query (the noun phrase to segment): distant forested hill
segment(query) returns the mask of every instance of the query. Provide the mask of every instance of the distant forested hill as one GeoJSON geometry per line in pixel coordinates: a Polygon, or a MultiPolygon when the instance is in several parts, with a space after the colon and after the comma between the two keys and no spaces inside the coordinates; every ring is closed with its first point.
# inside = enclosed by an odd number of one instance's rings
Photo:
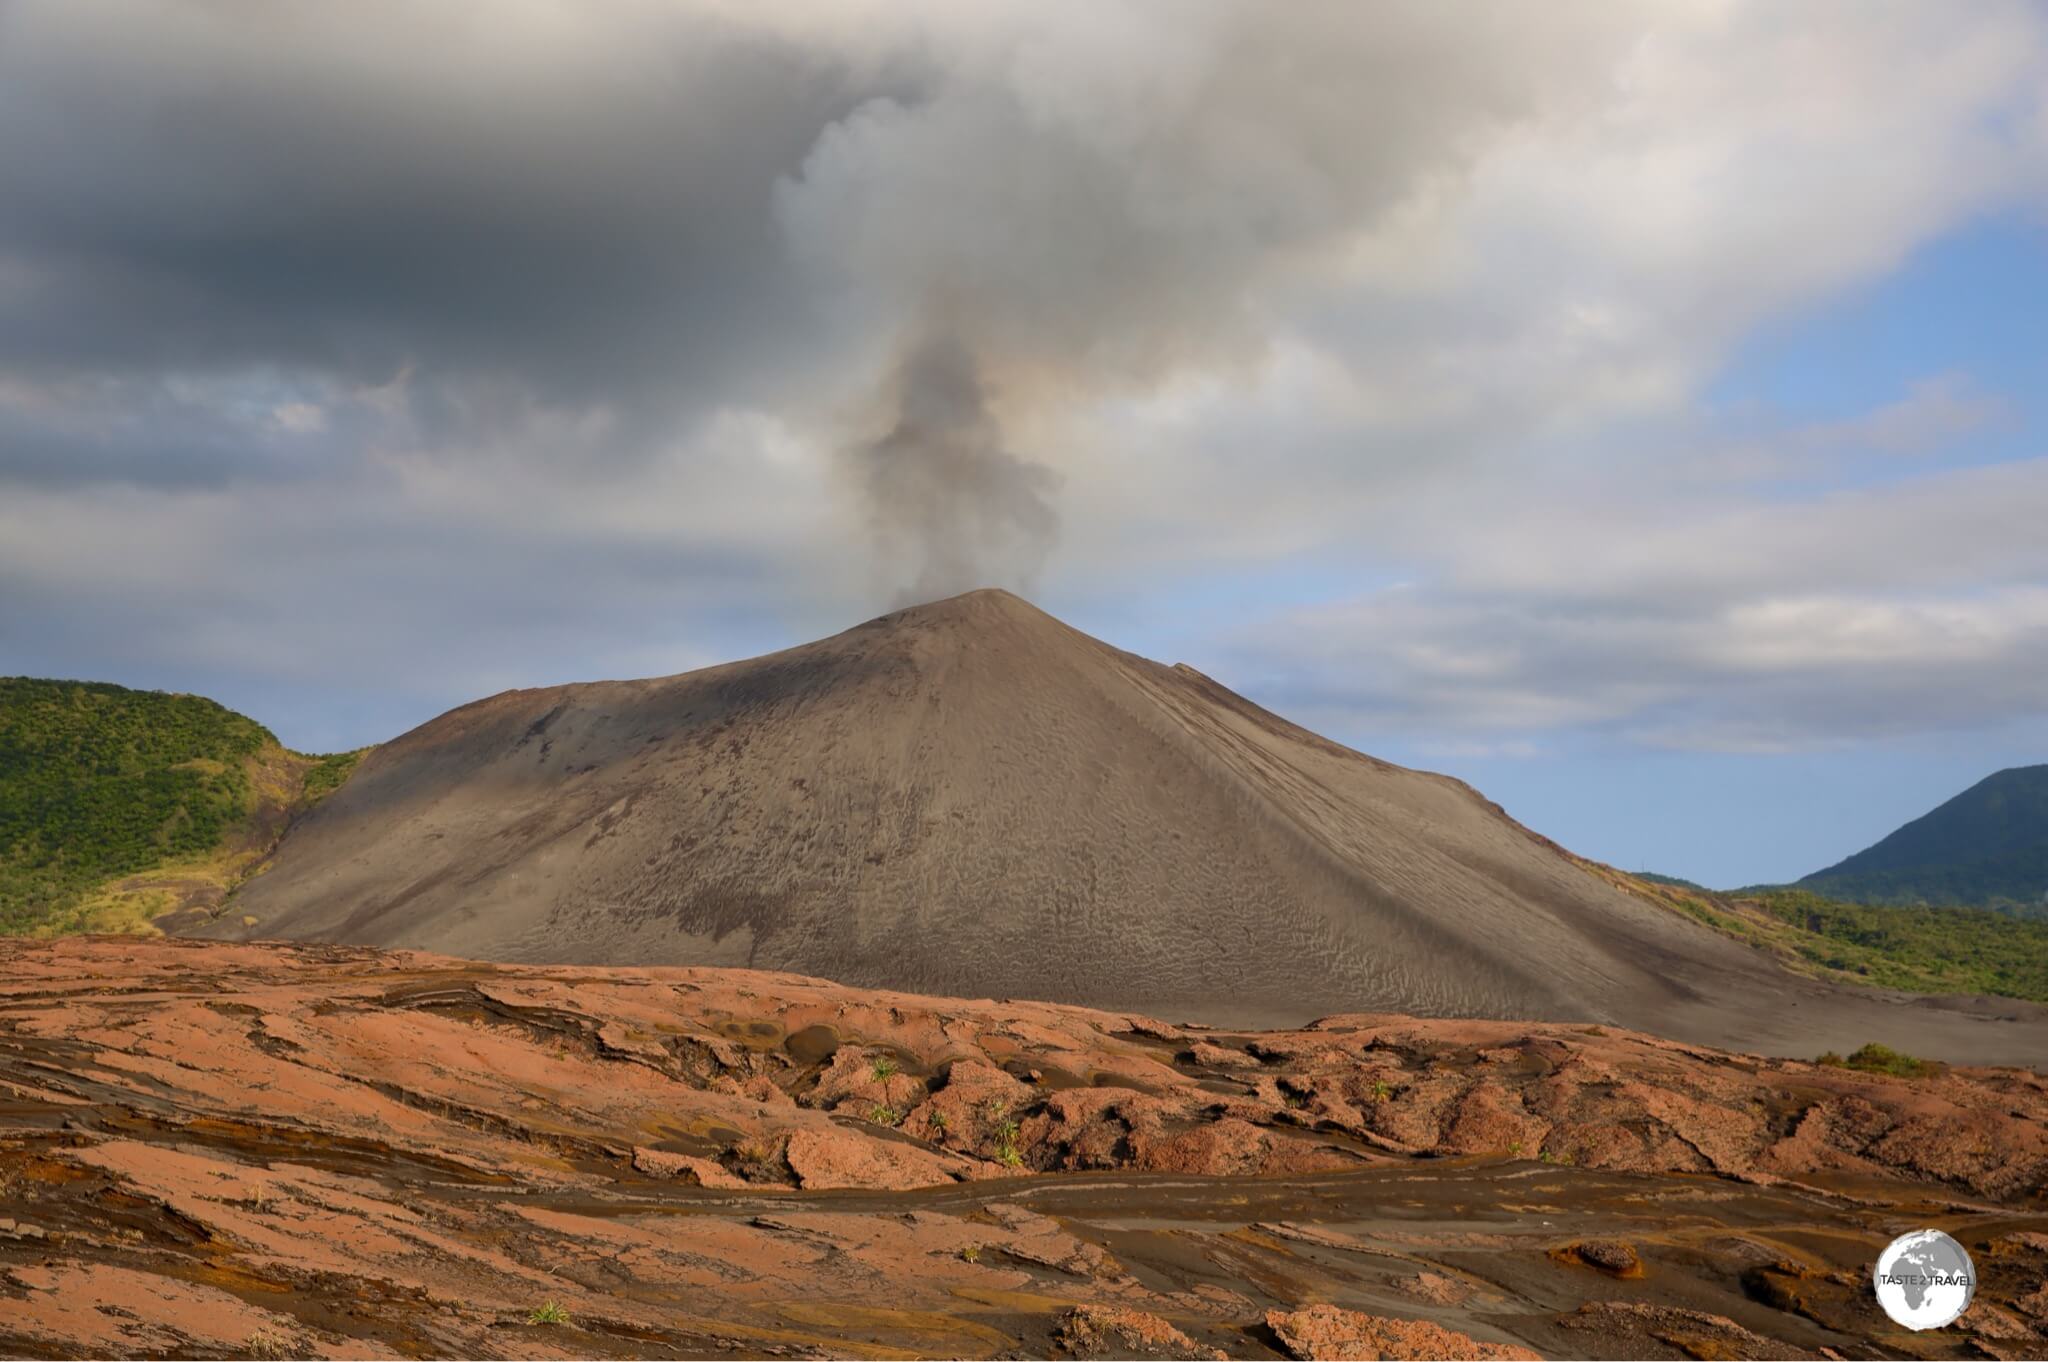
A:
{"type": "Polygon", "coordinates": [[[1799,887],[1836,899],[1879,904],[1963,905],[1995,908],[2028,917],[2048,917],[2048,764],[2001,770],[1841,863],[1799,880],[1799,887]]]}
{"type": "Polygon", "coordinates": [[[356,754],[321,759],[287,752],[267,728],[208,699],[89,682],[0,677],[0,933],[135,929],[156,913],[197,900],[216,901],[280,834],[292,807],[345,778],[356,754]]]}
{"type": "Polygon", "coordinates": [[[1581,862],[1597,875],[1771,954],[1796,970],[1841,981],[1930,994],[1991,994],[2048,1003],[2048,919],[2027,920],[2013,914],[1971,907],[1878,906],[1830,899],[1803,887],[1759,886],[1724,892],[1705,891],[1669,876],[1628,874],[1594,862],[1581,862]]]}

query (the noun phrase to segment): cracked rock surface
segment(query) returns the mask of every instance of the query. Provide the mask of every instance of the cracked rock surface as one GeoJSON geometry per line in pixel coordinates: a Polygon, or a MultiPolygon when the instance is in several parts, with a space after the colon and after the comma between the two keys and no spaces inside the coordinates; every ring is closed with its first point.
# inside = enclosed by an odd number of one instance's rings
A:
{"type": "Polygon", "coordinates": [[[2048,1352],[2048,1081],[2030,1070],[1957,1068],[1912,1081],[1708,1050],[1609,1028],[1351,1015],[1292,1032],[1228,1032],[1075,1007],[920,997],[745,970],[516,967],[354,947],[89,938],[0,945],[0,1355],[663,1356],[1329,1355],[1357,1347],[1607,1356],[1890,1355],[1906,1346],[1868,1292],[1869,1262],[1900,1229],[1937,1224],[1966,1244],[1981,1273],[1975,1305],[1955,1329],[1911,1341],[1915,1355],[2048,1352]]]}

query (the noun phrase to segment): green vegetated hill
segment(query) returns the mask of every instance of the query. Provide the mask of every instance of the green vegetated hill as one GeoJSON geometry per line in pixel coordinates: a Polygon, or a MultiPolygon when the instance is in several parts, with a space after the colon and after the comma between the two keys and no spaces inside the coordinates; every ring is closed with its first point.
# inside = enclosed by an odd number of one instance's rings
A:
{"type": "Polygon", "coordinates": [[[0,677],[0,935],[147,930],[151,919],[169,910],[213,907],[267,855],[295,811],[340,785],[361,753],[317,757],[289,752],[261,724],[202,697],[135,690],[102,683],[0,677]]]}
{"type": "Polygon", "coordinates": [[[1658,874],[1646,871],[1635,871],[1633,877],[1654,884],[1701,892],[1709,892],[1706,887],[1694,881],[1682,878],[1658,874]]]}
{"type": "Polygon", "coordinates": [[[1665,877],[1629,876],[1589,862],[1589,867],[1662,904],[1779,957],[1796,970],[1846,981],[1922,993],[1989,994],[2048,1002],[2048,923],[1981,908],[1880,905],[1842,901],[1799,886],[1750,888],[1720,895],[1665,877]]]}
{"type": "Polygon", "coordinates": [[[2048,918],[2048,764],[1999,771],[1844,861],[1801,879],[1796,887],[1832,898],[1861,903],[1988,907],[2025,917],[2048,918]]]}

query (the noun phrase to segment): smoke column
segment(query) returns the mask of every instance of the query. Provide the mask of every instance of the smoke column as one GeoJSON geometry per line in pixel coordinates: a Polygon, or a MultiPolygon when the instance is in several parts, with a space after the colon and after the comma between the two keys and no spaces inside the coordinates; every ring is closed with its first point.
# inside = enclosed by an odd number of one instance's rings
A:
{"type": "Polygon", "coordinates": [[[1058,517],[1049,501],[1059,482],[1054,472],[1006,451],[977,357],[951,326],[928,327],[905,352],[893,375],[894,423],[884,435],[857,448],[880,562],[886,565],[899,604],[920,602],[990,585],[1028,587],[1058,535],[1058,517]]]}

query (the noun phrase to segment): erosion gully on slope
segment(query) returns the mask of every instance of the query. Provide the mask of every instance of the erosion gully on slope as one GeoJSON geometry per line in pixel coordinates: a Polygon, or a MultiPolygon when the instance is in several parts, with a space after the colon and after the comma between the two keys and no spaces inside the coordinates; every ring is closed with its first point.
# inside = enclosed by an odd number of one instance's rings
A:
{"type": "Polygon", "coordinates": [[[33,1355],[905,1355],[1315,1353],[1325,1304],[1392,1321],[1434,1321],[1463,1342],[1587,1356],[2038,1355],[2048,1347],[2048,1082],[2025,1070],[1955,1070],[1914,1081],[1736,1056],[1598,1028],[1355,1016],[1292,1033],[1231,1034],[1064,1006],[920,998],[745,971],[520,968],[346,948],[90,940],[0,947],[0,1351],[33,1355]],[[1928,1224],[1948,1230],[1977,1257],[1977,1301],[1954,1330],[1911,1336],[1885,1320],[1868,1291],[1868,1266],[1893,1234],[1928,1224]]]}

